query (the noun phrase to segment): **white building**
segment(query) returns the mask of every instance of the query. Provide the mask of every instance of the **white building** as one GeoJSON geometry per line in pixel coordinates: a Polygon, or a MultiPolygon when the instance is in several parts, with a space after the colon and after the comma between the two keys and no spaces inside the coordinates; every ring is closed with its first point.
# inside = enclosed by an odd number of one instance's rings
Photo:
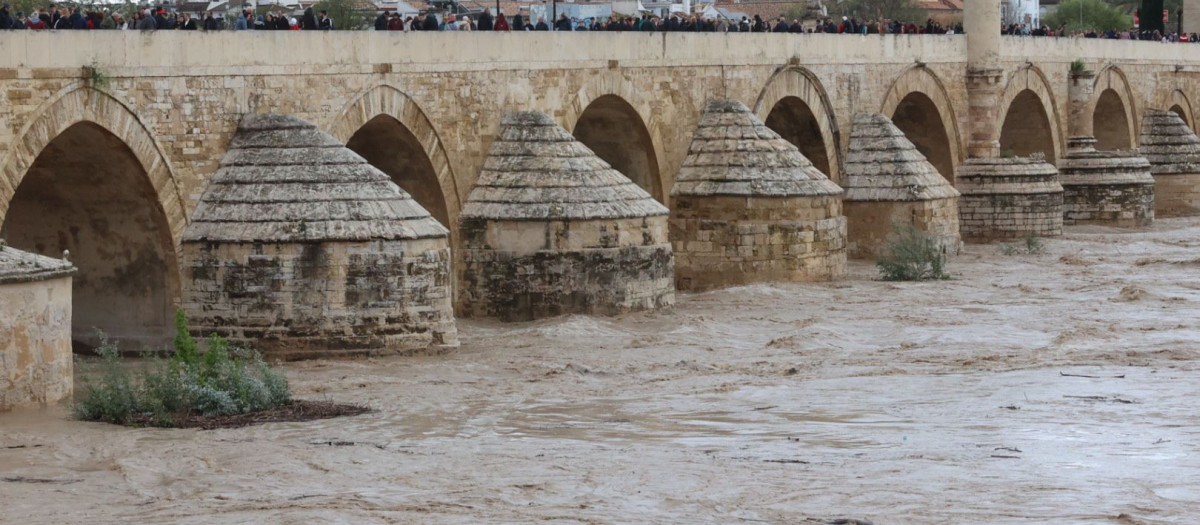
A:
{"type": "Polygon", "coordinates": [[[1036,27],[1041,25],[1039,0],[1001,0],[1001,16],[1005,24],[1024,24],[1031,27],[1036,27]]]}

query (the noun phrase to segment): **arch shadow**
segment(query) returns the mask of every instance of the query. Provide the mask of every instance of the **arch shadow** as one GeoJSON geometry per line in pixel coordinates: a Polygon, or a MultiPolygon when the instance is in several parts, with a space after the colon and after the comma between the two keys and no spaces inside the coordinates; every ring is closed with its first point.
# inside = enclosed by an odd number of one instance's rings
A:
{"type": "Polygon", "coordinates": [[[940,78],[926,67],[919,65],[914,65],[905,70],[890,86],[883,99],[881,113],[889,116],[893,121],[946,179],[953,183],[955,168],[961,164],[964,152],[956,113],[949,94],[940,78]]]}
{"type": "Polygon", "coordinates": [[[793,64],[778,68],[768,80],[752,106],[752,110],[766,123],[772,114],[783,103],[788,112],[804,109],[798,114],[804,119],[801,128],[808,127],[811,132],[787,139],[805,152],[805,143],[811,143],[814,137],[820,136],[820,150],[814,145],[807,146],[814,155],[819,155],[818,151],[824,151],[823,159],[809,157],[809,153],[804,154],[819,168],[824,165],[822,172],[836,183],[840,182],[840,175],[842,171],[842,147],[840,130],[828,95],[818,77],[808,69],[793,64]],[[783,102],[790,97],[803,104],[802,108],[793,102],[783,102]]]}

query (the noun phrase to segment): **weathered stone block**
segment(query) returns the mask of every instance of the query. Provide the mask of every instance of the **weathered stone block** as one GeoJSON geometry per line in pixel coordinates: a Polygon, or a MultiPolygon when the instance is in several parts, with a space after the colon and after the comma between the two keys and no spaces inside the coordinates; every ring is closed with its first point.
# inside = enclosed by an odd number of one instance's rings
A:
{"type": "Polygon", "coordinates": [[[42,405],[69,398],[73,390],[73,361],[71,335],[72,291],[72,276],[75,271],[70,263],[20,251],[6,246],[0,240],[0,412],[16,407],[42,405]]]}

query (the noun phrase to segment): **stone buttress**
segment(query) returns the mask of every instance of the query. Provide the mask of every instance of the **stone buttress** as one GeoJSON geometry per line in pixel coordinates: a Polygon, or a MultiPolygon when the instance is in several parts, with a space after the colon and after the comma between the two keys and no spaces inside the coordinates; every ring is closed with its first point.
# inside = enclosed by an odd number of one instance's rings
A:
{"type": "Polygon", "coordinates": [[[957,188],[961,194],[958,202],[961,234],[964,240],[979,242],[1016,239],[1028,236],[1049,237],[1061,235],[1063,223],[1063,188],[1059,182],[1057,169],[1039,157],[1015,157],[1011,158],[970,158],[965,161],[956,174],[957,188]]]}
{"type": "Polygon", "coordinates": [[[672,190],[670,234],[676,260],[676,284],[680,290],[698,291],[765,281],[807,281],[828,280],[845,275],[846,220],[841,211],[842,190],[821,173],[795,147],[769,128],[740,101],[715,100],[708,102],[672,190]]]}
{"type": "Polygon", "coordinates": [[[1150,170],[1155,182],[1155,214],[1159,217],[1169,217],[1188,216],[1200,214],[1200,137],[1193,133],[1184,120],[1173,112],[1146,108],[1142,118],[1141,138],[1139,151],[1151,164],[1150,170]]]}
{"type": "Polygon", "coordinates": [[[1070,137],[1068,151],[1059,161],[1058,167],[1061,185],[1064,189],[1063,204],[1064,224],[1100,224],[1125,227],[1140,227],[1150,225],[1154,218],[1155,182],[1150,172],[1150,164],[1147,159],[1131,152],[1101,151],[1094,149],[1096,140],[1089,136],[1070,137]]]}
{"type": "Polygon", "coordinates": [[[507,321],[520,321],[571,313],[612,315],[630,311],[665,307],[674,304],[674,261],[668,237],[667,208],[572,137],[545,114],[537,112],[509,112],[502,116],[499,134],[460,215],[463,250],[459,284],[459,311],[463,316],[492,317],[507,321]]]}
{"type": "Polygon", "coordinates": [[[864,258],[875,256],[885,246],[894,224],[910,224],[936,238],[946,253],[957,254],[960,247],[958,208],[959,193],[926,159],[894,124],[886,116],[879,114],[855,115],[843,177],[845,192],[843,207],[848,221],[848,257],[864,258]]]}
{"type": "Polygon", "coordinates": [[[72,315],[72,277],[76,270],[69,262],[22,251],[7,246],[0,239],[0,413],[16,407],[38,406],[69,398],[73,391],[72,315]]]}
{"type": "Polygon", "coordinates": [[[202,337],[214,332],[273,356],[289,359],[321,356],[427,352],[458,344],[453,314],[448,232],[385,174],[311,124],[288,116],[252,115],[243,118],[217,173],[211,178],[183,236],[183,305],[190,318],[193,333],[202,337]]]}

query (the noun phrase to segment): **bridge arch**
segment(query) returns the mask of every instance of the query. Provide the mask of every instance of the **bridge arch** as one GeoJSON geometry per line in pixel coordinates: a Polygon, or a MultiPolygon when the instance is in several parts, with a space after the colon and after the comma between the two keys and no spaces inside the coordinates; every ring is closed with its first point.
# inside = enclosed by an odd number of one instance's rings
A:
{"type": "Polygon", "coordinates": [[[578,140],[590,148],[601,158],[639,185],[660,202],[667,203],[671,181],[663,177],[665,155],[656,137],[660,136],[660,124],[649,104],[628,80],[614,73],[596,76],[582,85],[576,95],[565,108],[562,123],[578,140]]]}
{"type": "Polygon", "coordinates": [[[1024,156],[1041,152],[1050,164],[1056,164],[1061,152],[1065,149],[1057,104],[1048,80],[1040,69],[1032,65],[1027,65],[1013,73],[1009,78],[999,102],[1003,118],[999,135],[1000,151],[1011,151],[1017,155],[1024,156]]]}
{"type": "Polygon", "coordinates": [[[77,83],[56,94],[33,113],[33,118],[19,132],[0,169],[0,230],[12,246],[58,258],[67,249],[78,270],[73,283],[72,337],[85,347],[97,344],[94,330],[100,328],[130,351],[143,347],[162,348],[173,332],[173,310],[179,304],[180,286],[178,243],[187,220],[171,165],[150,131],[126,105],[109,94],[77,83]]]}
{"type": "Polygon", "coordinates": [[[1139,131],[1135,99],[1124,72],[1119,68],[1110,64],[1101,69],[1093,82],[1093,94],[1089,104],[1089,114],[1093,120],[1093,134],[1097,141],[1097,150],[1127,150],[1136,148],[1139,131]]]}
{"type": "Polygon", "coordinates": [[[1175,113],[1182,118],[1189,128],[1195,130],[1195,126],[1192,107],[1190,101],[1185,93],[1179,89],[1172,89],[1166,96],[1159,100],[1158,107],[1175,113]]]}
{"type": "Polygon", "coordinates": [[[752,109],[766,124],[798,148],[820,170],[835,182],[840,182],[841,164],[840,133],[833,109],[826,91],[816,75],[804,67],[794,66],[781,67],[772,75],[757,98],[752,109]]]}
{"type": "Polygon", "coordinates": [[[948,181],[954,183],[954,168],[960,164],[963,156],[962,143],[956,113],[943,83],[934,72],[921,65],[915,65],[905,70],[890,86],[883,100],[881,113],[889,116],[893,122],[948,181]]]}
{"type": "Polygon", "coordinates": [[[351,102],[335,116],[328,130],[330,134],[367,159],[370,163],[388,174],[396,184],[405,190],[435,218],[450,230],[452,238],[457,238],[457,229],[454,225],[461,207],[462,196],[444,145],[433,123],[414,100],[395,86],[384,84],[367,90],[351,102]]]}

